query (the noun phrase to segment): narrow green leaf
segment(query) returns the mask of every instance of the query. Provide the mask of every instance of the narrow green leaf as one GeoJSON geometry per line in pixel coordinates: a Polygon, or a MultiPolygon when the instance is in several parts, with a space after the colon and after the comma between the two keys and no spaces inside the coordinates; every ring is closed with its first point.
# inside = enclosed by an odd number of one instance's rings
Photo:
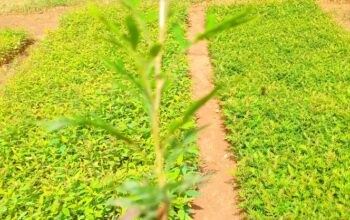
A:
{"type": "Polygon", "coordinates": [[[160,52],[162,49],[162,45],[158,43],[154,44],[151,48],[149,53],[151,58],[155,58],[160,52]]]}
{"type": "Polygon", "coordinates": [[[113,126],[109,124],[106,123],[100,119],[95,119],[93,120],[81,118],[77,118],[77,119],[73,121],[76,125],[85,126],[90,126],[103,129],[104,130],[108,132],[112,135],[118,139],[122,140],[130,144],[134,142],[133,141],[124,135],[113,126]]]}
{"type": "Polygon", "coordinates": [[[96,119],[92,120],[83,118],[67,119],[69,118],[61,118],[61,119],[49,122],[40,123],[43,125],[50,131],[52,131],[60,129],[67,126],[73,126],[71,125],[82,126],[89,126],[102,129],[108,132],[115,137],[128,143],[132,145],[133,141],[124,135],[113,126],[104,122],[100,119],[96,119]]]}
{"type": "Polygon", "coordinates": [[[130,43],[133,49],[136,50],[137,46],[139,42],[140,34],[137,24],[135,20],[132,16],[128,16],[126,19],[126,24],[128,29],[129,35],[127,38],[127,39],[130,43]]]}
{"type": "Polygon", "coordinates": [[[201,193],[197,192],[199,191],[193,190],[189,190],[185,192],[186,195],[190,197],[196,197],[201,196],[201,193]]]}
{"type": "Polygon", "coordinates": [[[210,12],[207,16],[206,23],[206,30],[209,30],[215,27],[216,19],[215,15],[211,13],[210,12]]]}
{"type": "Polygon", "coordinates": [[[190,130],[185,132],[184,136],[181,141],[177,141],[176,137],[173,138],[171,142],[171,148],[167,148],[170,149],[175,149],[173,150],[167,150],[165,154],[166,161],[167,165],[167,169],[171,169],[170,168],[180,155],[191,151],[189,150],[192,150],[185,146],[189,144],[193,141],[194,141],[197,136],[199,132],[206,128],[208,126],[203,126],[203,127],[191,129],[190,130]]]}
{"type": "Polygon", "coordinates": [[[218,87],[213,90],[207,95],[201,99],[193,103],[187,110],[184,114],[184,117],[180,120],[176,121],[173,123],[171,125],[169,129],[169,135],[171,135],[175,132],[174,131],[180,128],[188,122],[191,118],[198,110],[200,108],[207,102],[216,95],[217,91],[218,91],[219,87],[218,87]]]}
{"type": "Polygon", "coordinates": [[[188,174],[184,176],[182,181],[181,182],[171,183],[166,186],[173,192],[182,193],[188,191],[186,190],[192,189],[207,180],[208,176],[202,176],[199,174],[195,174],[191,173],[193,174],[188,174]]]}
{"type": "Polygon", "coordinates": [[[117,40],[115,36],[110,36],[106,35],[108,36],[103,36],[102,39],[105,40],[105,41],[110,43],[114,46],[118,48],[123,48],[124,46],[117,40]]]}
{"type": "Polygon", "coordinates": [[[125,77],[131,81],[136,87],[142,91],[144,90],[144,87],[141,82],[134,77],[133,74],[126,70],[122,61],[119,60],[114,62],[109,60],[105,59],[105,62],[107,66],[115,72],[125,77]]]}
{"type": "Polygon", "coordinates": [[[73,125],[72,121],[67,119],[68,118],[59,118],[59,119],[52,121],[40,122],[38,123],[39,125],[44,127],[47,130],[51,132],[54,131],[61,129],[65,127],[73,125]]]}
{"type": "Polygon", "coordinates": [[[182,28],[176,22],[172,27],[172,31],[177,41],[180,45],[181,49],[186,49],[192,45],[193,45],[193,43],[188,41],[187,40],[184,32],[182,28]]]}
{"type": "Polygon", "coordinates": [[[126,70],[122,61],[119,60],[119,61],[114,62],[107,59],[105,59],[106,65],[111,68],[115,72],[124,76],[132,82],[135,86],[141,93],[143,95],[145,107],[147,112],[149,113],[151,108],[151,95],[146,89],[145,83],[147,83],[148,82],[144,82],[134,77],[133,74],[126,70]]]}
{"type": "Polygon", "coordinates": [[[190,129],[191,130],[186,131],[181,141],[177,142],[174,141],[178,139],[174,137],[174,139],[171,144],[173,149],[175,149],[183,147],[187,145],[193,141],[194,141],[198,134],[200,132],[206,128],[208,127],[206,126],[202,126],[202,127],[190,129]]]}
{"type": "MultiPolygon", "coordinates": [[[[230,28],[235,27],[239,25],[247,22],[251,20],[253,18],[246,16],[249,14],[250,10],[248,10],[238,15],[226,20],[219,24],[205,31],[204,33],[197,35],[195,42],[197,42],[201,40],[208,39],[213,36],[221,32],[229,29],[230,28]]],[[[210,24],[211,26],[213,25],[211,24],[210,24]]]]}
{"type": "Polygon", "coordinates": [[[197,112],[199,108],[200,108],[211,99],[215,96],[219,88],[217,87],[209,93],[209,94],[197,101],[192,104],[185,113],[184,116],[183,121],[186,122],[197,112]]]}
{"type": "Polygon", "coordinates": [[[139,4],[140,0],[122,0],[121,2],[123,6],[129,9],[130,10],[132,10],[139,4]]]}

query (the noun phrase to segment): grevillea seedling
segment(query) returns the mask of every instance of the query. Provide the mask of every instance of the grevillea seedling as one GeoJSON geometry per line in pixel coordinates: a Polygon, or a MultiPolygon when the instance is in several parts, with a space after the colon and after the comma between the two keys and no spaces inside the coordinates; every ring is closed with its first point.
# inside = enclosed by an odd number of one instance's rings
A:
{"type": "MultiPolygon", "coordinates": [[[[194,128],[185,133],[181,139],[177,138],[176,134],[190,123],[197,110],[201,107],[215,95],[217,90],[208,91],[208,95],[190,105],[183,115],[168,126],[167,131],[162,131],[160,124],[161,120],[162,96],[167,87],[171,83],[170,79],[171,69],[163,69],[163,49],[166,43],[168,32],[176,35],[183,50],[202,40],[206,40],[218,33],[247,21],[246,13],[228,19],[217,25],[209,25],[204,33],[198,33],[195,39],[189,41],[185,40],[185,36],[181,34],[176,24],[172,25],[168,23],[172,5],[167,0],[159,0],[158,27],[158,36],[153,39],[143,18],[143,14],[138,9],[138,1],[121,1],[128,13],[125,20],[127,29],[126,33],[120,33],[119,27],[114,23],[108,20],[96,7],[92,7],[92,12],[104,23],[110,34],[105,39],[116,46],[122,48],[135,59],[134,68],[137,74],[130,71],[122,61],[106,59],[106,64],[117,74],[121,75],[136,87],[141,95],[145,111],[147,113],[153,149],[155,153],[154,168],[154,181],[146,180],[142,183],[133,181],[126,182],[122,188],[126,193],[126,197],[113,199],[108,203],[112,205],[128,208],[123,217],[128,218],[140,216],[144,219],[169,219],[169,209],[174,199],[180,194],[187,191],[189,195],[194,196],[198,194],[193,189],[204,179],[196,173],[190,173],[180,179],[173,179],[167,175],[168,166],[172,166],[178,157],[186,152],[185,144],[194,139],[196,135],[202,128],[194,128]],[[149,51],[139,51],[139,43],[146,43],[149,51]]],[[[104,129],[118,139],[125,141],[131,147],[138,147],[137,141],[125,135],[115,127],[106,122],[99,119],[75,118],[66,118],[50,123],[51,129],[57,129],[68,125],[89,126],[104,129]]]]}

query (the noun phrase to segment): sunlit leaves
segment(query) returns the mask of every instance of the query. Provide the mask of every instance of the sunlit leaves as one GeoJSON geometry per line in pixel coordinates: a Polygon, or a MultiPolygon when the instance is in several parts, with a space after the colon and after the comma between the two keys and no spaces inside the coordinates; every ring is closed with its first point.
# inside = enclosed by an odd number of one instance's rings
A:
{"type": "Polygon", "coordinates": [[[8,62],[9,61],[26,46],[29,42],[29,38],[28,33],[27,33],[23,31],[18,31],[7,29],[2,29],[4,30],[0,30],[0,65],[1,65],[8,62]]]}
{"type": "Polygon", "coordinates": [[[140,35],[138,27],[136,22],[132,16],[128,16],[126,19],[126,23],[128,30],[128,35],[125,35],[125,39],[129,42],[133,50],[136,50],[138,44],[140,39],[140,35]]]}
{"type": "Polygon", "coordinates": [[[247,22],[248,21],[252,19],[251,15],[249,14],[250,10],[247,10],[247,11],[225,20],[222,22],[216,25],[214,25],[214,21],[215,17],[210,15],[209,20],[207,27],[208,28],[205,32],[200,34],[196,36],[195,42],[197,42],[201,40],[208,39],[218,34],[219,33],[247,22]]]}
{"type": "Polygon", "coordinates": [[[210,50],[215,71],[216,83],[223,86],[219,93],[228,131],[228,138],[237,157],[239,166],[236,173],[240,188],[240,194],[243,199],[241,205],[246,211],[249,219],[324,219],[348,219],[350,215],[350,207],[348,202],[350,153],[346,150],[350,139],[349,94],[350,83],[349,78],[350,62],[350,36],[336,24],[332,18],[324,13],[314,1],[295,1],[268,1],[261,3],[223,7],[211,7],[208,12],[219,21],[230,15],[244,11],[252,5],[258,19],[212,38],[210,42],[210,50]]]}
{"type": "Polygon", "coordinates": [[[193,45],[193,42],[189,42],[186,38],[186,34],[184,33],[183,28],[180,27],[179,24],[173,24],[172,28],[172,32],[176,38],[179,44],[182,49],[186,49],[192,45],[193,45]]]}
{"type": "Polygon", "coordinates": [[[176,121],[172,124],[171,125],[169,129],[169,133],[173,133],[176,130],[180,128],[186,124],[194,115],[197,111],[211,99],[215,96],[217,92],[219,87],[217,87],[208,94],[202,98],[191,104],[185,112],[182,118],[176,121]]]}
{"type": "Polygon", "coordinates": [[[200,193],[192,189],[202,183],[205,179],[203,176],[197,175],[189,174],[191,175],[184,175],[180,178],[172,178],[168,180],[167,184],[163,187],[159,187],[157,184],[144,182],[145,183],[141,183],[134,181],[129,181],[123,184],[123,186],[119,189],[126,195],[131,195],[126,197],[120,198],[115,198],[110,200],[108,204],[115,206],[121,206],[127,208],[127,210],[131,210],[131,213],[127,211],[124,215],[130,215],[139,216],[143,219],[155,219],[159,213],[157,213],[157,209],[159,204],[164,201],[170,201],[176,198],[180,195],[190,198],[200,196],[200,193]]]}
{"type": "Polygon", "coordinates": [[[134,86],[140,90],[142,93],[144,90],[144,86],[140,80],[135,77],[132,73],[125,69],[124,63],[123,62],[119,60],[114,62],[109,60],[106,60],[106,63],[114,72],[123,76],[127,79],[132,82],[134,86]]]}
{"type": "Polygon", "coordinates": [[[52,131],[57,130],[63,128],[67,126],[74,126],[72,125],[79,126],[88,126],[105,130],[106,131],[118,139],[122,140],[130,144],[131,144],[135,143],[130,139],[124,135],[117,129],[113,126],[105,122],[100,119],[96,119],[78,118],[71,119],[65,118],[58,120],[44,123],[48,129],[52,131]]]}
{"type": "Polygon", "coordinates": [[[149,53],[150,57],[151,58],[155,58],[161,51],[163,46],[161,44],[157,43],[153,45],[152,46],[149,53]]]}
{"type": "Polygon", "coordinates": [[[129,10],[131,10],[135,9],[140,2],[140,0],[121,0],[122,5],[129,10]]]}
{"type": "MultiPolygon", "coordinates": [[[[138,95],[142,93],[122,72],[126,70],[139,81],[139,76],[131,65],[136,60],[117,44],[123,44],[123,48],[129,46],[121,36],[129,31],[124,23],[128,14],[124,8],[112,6],[107,8],[99,8],[108,22],[113,22],[117,34],[110,34],[100,20],[94,18],[87,11],[79,10],[64,17],[60,26],[56,32],[49,34],[31,54],[25,68],[20,67],[9,84],[1,88],[0,103],[0,164],[1,168],[0,189],[0,218],[35,218],[42,215],[47,218],[76,219],[82,218],[93,219],[118,217],[122,210],[105,204],[113,196],[125,196],[116,189],[127,179],[138,181],[151,180],[152,166],[154,155],[150,145],[148,119],[138,95]],[[73,120],[75,115],[88,115],[88,119],[100,118],[104,122],[115,126],[120,133],[138,143],[137,148],[127,144],[103,129],[90,126],[72,125],[51,133],[35,123],[44,120],[53,120],[63,115],[73,120]],[[102,59],[106,57],[112,62],[117,62],[113,70],[102,59]],[[111,47],[113,40],[115,47],[111,47]]],[[[161,48],[166,66],[172,66],[171,73],[176,80],[165,93],[162,126],[166,131],[166,125],[179,116],[190,100],[190,81],[187,76],[187,66],[185,54],[181,54],[174,36],[169,38],[167,45],[161,48]]],[[[180,175],[197,169],[197,160],[195,152],[184,155],[180,175]]],[[[189,201],[182,193],[176,200],[172,212],[175,217],[179,210],[189,210],[189,201]]],[[[186,10],[181,5],[177,4],[173,18],[185,28],[186,10]]],[[[144,43],[142,34],[137,48],[144,52],[144,60],[150,59],[152,46],[144,43]]],[[[147,25],[152,35],[156,35],[156,28],[145,15],[147,25]]],[[[145,5],[144,10],[153,15],[156,7],[145,5]]],[[[62,121],[53,126],[57,128],[68,125],[62,121]]],[[[154,47],[153,54],[159,53],[159,48],[154,47]]],[[[183,132],[177,134],[182,137],[183,132]]]]}

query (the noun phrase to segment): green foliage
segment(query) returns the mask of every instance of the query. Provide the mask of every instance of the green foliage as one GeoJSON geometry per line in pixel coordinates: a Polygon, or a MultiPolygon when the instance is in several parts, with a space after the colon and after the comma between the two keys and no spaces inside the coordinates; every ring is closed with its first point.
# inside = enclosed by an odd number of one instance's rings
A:
{"type": "Polygon", "coordinates": [[[327,15],[312,1],[278,1],[267,3],[237,5],[209,8],[209,14],[215,16],[217,20],[222,20],[225,16],[244,11],[249,7],[254,7],[253,14],[258,15],[258,19],[236,29],[213,38],[209,45],[215,67],[216,83],[224,87],[219,93],[224,112],[229,133],[228,139],[232,144],[232,149],[238,157],[238,178],[243,201],[241,205],[251,219],[350,219],[349,193],[350,189],[350,153],[349,149],[350,137],[349,129],[350,121],[350,61],[350,37],[327,15]]]}
{"type": "MultiPolygon", "coordinates": [[[[197,133],[202,129],[192,129],[185,133],[183,137],[179,139],[176,135],[179,131],[191,124],[192,118],[197,111],[217,93],[216,88],[206,96],[190,105],[180,118],[174,121],[167,131],[162,134],[160,126],[163,116],[160,111],[163,106],[162,99],[166,84],[172,84],[171,75],[172,68],[163,65],[163,56],[164,46],[167,42],[166,37],[168,30],[168,5],[166,0],[160,0],[159,5],[159,16],[158,39],[151,35],[145,22],[143,13],[137,9],[137,1],[125,0],[121,2],[130,13],[125,20],[127,29],[126,33],[118,29],[118,24],[113,21],[109,21],[105,15],[95,7],[92,7],[92,11],[95,15],[106,27],[109,31],[110,36],[106,38],[107,42],[111,42],[116,46],[123,49],[129,56],[134,58],[135,62],[132,66],[136,71],[136,76],[127,70],[121,61],[114,62],[108,59],[107,64],[119,76],[123,76],[136,86],[143,96],[143,104],[148,116],[151,141],[151,145],[154,150],[155,156],[153,167],[154,182],[147,180],[138,183],[130,180],[123,185],[125,197],[110,200],[109,204],[127,209],[124,218],[139,217],[143,219],[151,219],[168,220],[171,207],[183,193],[190,197],[197,196],[198,192],[193,189],[204,179],[195,172],[190,172],[182,179],[178,178],[180,172],[173,174],[171,168],[173,164],[176,170],[175,160],[182,158],[185,153],[191,153],[186,149],[187,145],[194,141],[197,133]],[[141,34],[146,34],[145,44],[150,48],[147,55],[143,52],[144,48],[138,48],[141,34]],[[176,152],[171,152],[172,148],[176,152]]],[[[69,125],[90,126],[105,130],[118,139],[137,146],[136,142],[127,137],[114,126],[100,120],[81,118],[54,121],[49,127],[58,128],[69,125]]],[[[177,41],[183,50],[185,45],[189,46],[199,41],[213,36],[218,33],[247,21],[245,14],[241,14],[206,30],[204,33],[200,33],[194,42],[187,42],[183,40],[182,32],[179,25],[175,25],[177,41]]],[[[184,214],[184,210],[180,209],[176,216],[184,216],[181,218],[190,218],[184,214]]]]}
{"type": "Polygon", "coordinates": [[[208,39],[212,37],[225,30],[227,30],[233,27],[239,26],[241,24],[245,23],[250,20],[252,19],[246,15],[248,15],[250,10],[247,10],[247,11],[225,20],[218,25],[214,25],[215,22],[213,21],[214,17],[210,16],[207,17],[207,22],[206,29],[205,33],[200,34],[196,37],[196,41],[207,39],[208,39]]]}
{"type": "Polygon", "coordinates": [[[28,35],[26,32],[22,31],[16,31],[8,29],[2,29],[4,30],[0,30],[0,65],[5,63],[9,61],[10,60],[25,47],[28,42],[28,35]]]}
{"type": "MultiPolygon", "coordinates": [[[[30,56],[28,61],[1,92],[0,101],[0,219],[49,218],[74,219],[83,218],[89,219],[102,218],[108,219],[125,211],[106,204],[113,201],[116,197],[125,196],[125,191],[118,188],[128,179],[136,181],[142,180],[153,182],[155,177],[151,174],[155,157],[150,138],[149,120],[142,104],[140,90],[122,75],[109,70],[101,58],[106,57],[113,61],[124,63],[124,70],[137,79],[133,65],[137,61],[123,50],[113,47],[113,42],[108,42],[104,39],[111,39],[110,33],[106,31],[104,24],[83,10],[64,18],[57,32],[49,35],[30,56]],[[37,125],[37,121],[48,121],[63,116],[70,117],[77,115],[94,127],[107,128],[103,122],[107,122],[126,137],[137,142],[138,146],[131,146],[109,134],[114,131],[111,126],[109,131],[83,126],[73,126],[51,133],[37,125]]],[[[181,116],[190,103],[190,82],[186,57],[173,35],[169,34],[166,43],[163,47],[163,58],[164,70],[171,70],[170,79],[173,83],[167,86],[162,100],[161,115],[161,131],[165,132],[168,124],[181,116]]],[[[174,148],[167,149],[167,155],[176,155],[168,166],[167,177],[172,182],[194,184],[186,179],[187,174],[197,170],[197,149],[191,140],[183,145],[186,150],[178,154],[174,148]]],[[[113,21],[121,34],[133,30],[132,25],[128,27],[123,22],[128,16],[127,10],[118,7],[102,8],[103,14],[108,21],[113,21]]],[[[172,216],[182,215],[187,216],[189,199],[195,195],[192,191],[183,191],[176,189],[177,193],[170,210],[172,216]]],[[[157,8],[155,4],[148,4],[138,9],[145,12],[145,22],[152,36],[157,35],[157,25],[152,22],[157,8]]],[[[184,33],[186,25],[186,8],[178,4],[174,9],[170,22],[179,24],[184,33]]],[[[176,133],[176,137],[180,140],[192,134],[193,122],[176,133]]],[[[144,36],[140,34],[139,50],[147,53],[151,50],[146,46],[144,36]]],[[[55,124],[55,128],[72,124],[82,124],[80,119],[55,124]]],[[[156,45],[151,51],[152,57],[159,52],[156,45]]],[[[177,187],[177,183],[165,187],[177,187]]],[[[128,38],[135,43],[134,38],[128,38]]]]}

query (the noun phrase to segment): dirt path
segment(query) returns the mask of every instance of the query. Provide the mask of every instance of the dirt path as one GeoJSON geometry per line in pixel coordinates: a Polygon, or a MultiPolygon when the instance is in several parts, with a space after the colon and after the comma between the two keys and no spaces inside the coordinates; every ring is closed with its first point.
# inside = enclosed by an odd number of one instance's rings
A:
{"type": "Polygon", "coordinates": [[[33,38],[38,39],[42,39],[44,36],[47,30],[53,30],[57,28],[59,22],[59,18],[66,12],[75,7],[58,7],[50,9],[43,12],[28,14],[22,15],[24,14],[10,14],[0,15],[0,28],[7,28],[22,29],[26,30],[31,33],[33,38]]]}
{"type": "MultiPolygon", "coordinates": [[[[203,169],[203,173],[211,173],[209,181],[203,185],[200,189],[202,196],[198,197],[194,202],[194,219],[203,220],[225,220],[242,219],[241,212],[237,205],[239,200],[237,190],[235,190],[235,181],[230,171],[234,170],[236,165],[234,161],[229,158],[229,145],[225,140],[225,135],[224,122],[220,113],[220,107],[217,99],[213,99],[200,109],[197,115],[197,120],[198,126],[211,125],[199,134],[198,141],[201,157],[204,164],[203,169]]],[[[202,42],[190,48],[188,54],[190,65],[190,73],[193,80],[193,98],[197,99],[202,97],[209,93],[213,88],[213,72],[209,56],[208,48],[206,42],[202,42]]],[[[189,39],[193,39],[196,33],[204,32],[205,22],[205,7],[202,5],[195,5],[190,8],[189,25],[189,39]]]]}
{"type": "Polygon", "coordinates": [[[330,12],[334,14],[336,20],[349,31],[350,31],[350,3],[344,3],[326,2],[320,2],[321,6],[325,11],[330,12]]]}

